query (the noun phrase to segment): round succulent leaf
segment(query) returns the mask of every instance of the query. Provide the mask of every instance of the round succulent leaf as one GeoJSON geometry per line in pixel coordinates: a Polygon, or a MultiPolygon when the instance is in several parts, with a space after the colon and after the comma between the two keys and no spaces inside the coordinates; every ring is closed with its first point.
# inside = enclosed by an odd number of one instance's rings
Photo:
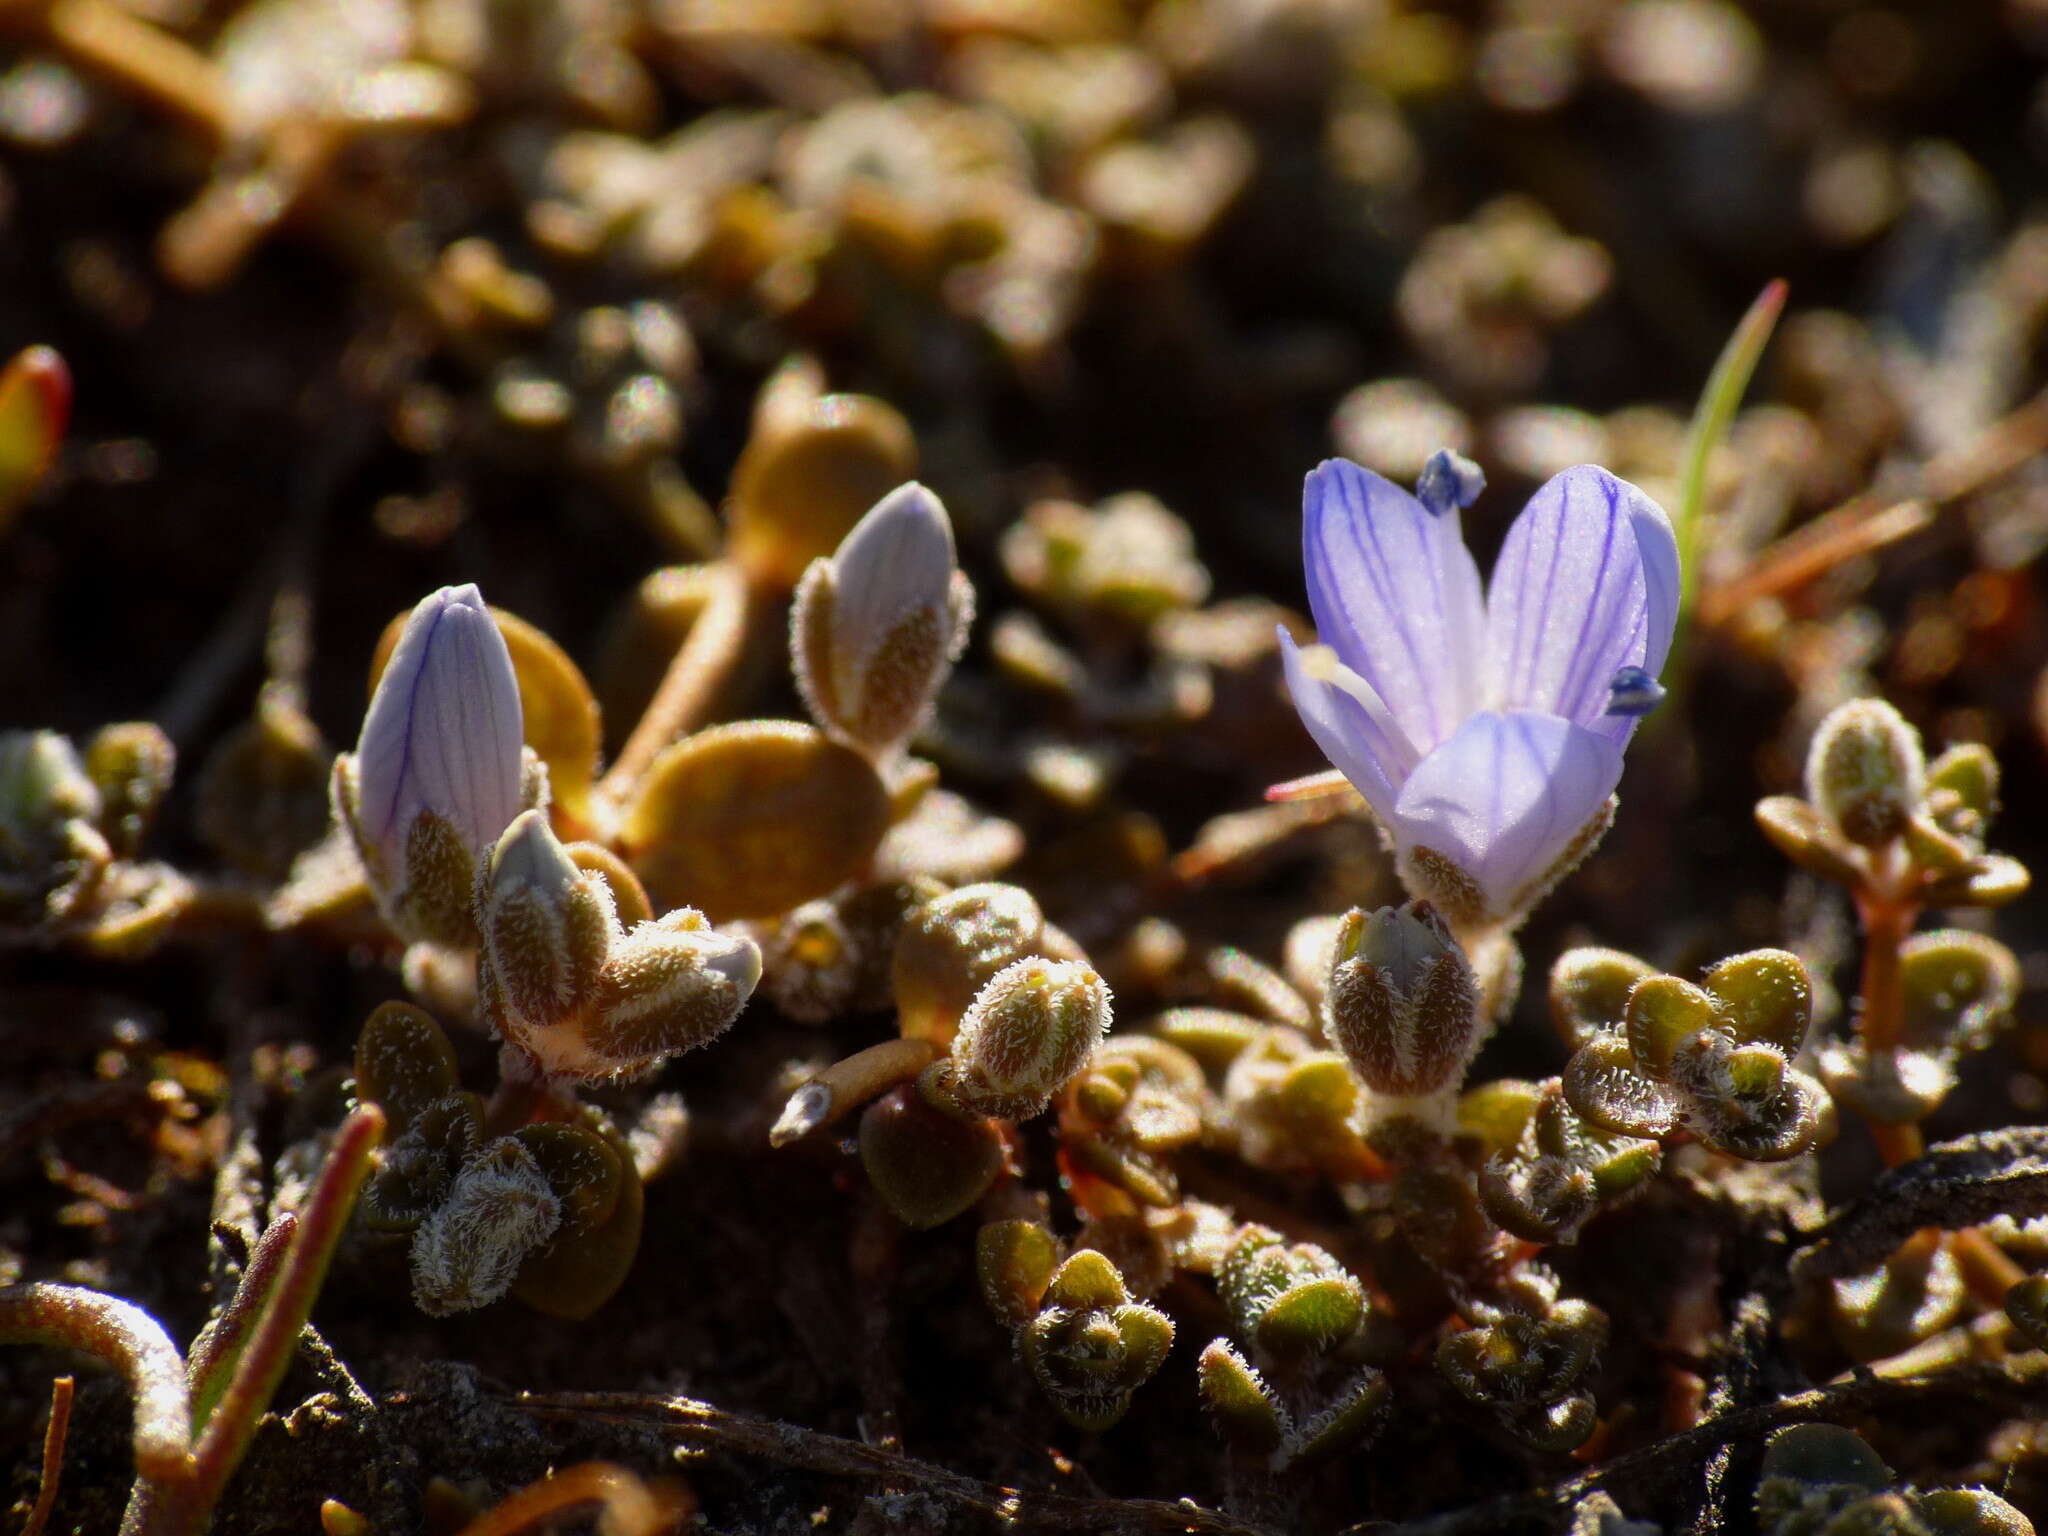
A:
{"type": "Polygon", "coordinates": [[[847,882],[865,869],[889,824],[889,797],[868,759],[811,727],[789,722],[753,721],[710,728],[664,750],[647,773],[618,830],[623,853],[659,908],[697,907],[714,921],[778,916],[847,882]]]}
{"type": "Polygon", "coordinates": [[[753,431],[734,468],[728,511],[733,553],[756,580],[785,591],[795,587],[812,560],[832,555],[848,532],[883,496],[914,477],[917,459],[915,439],[903,414],[877,397],[855,394],[801,394],[780,376],[764,390],[753,431]]]}
{"type": "Polygon", "coordinates": [[[1127,1302],[1112,1309],[1111,1317],[1124,1343],[1128,1374],[1135,1377],[1134,1387],[1154,1375],[1170,1351],[1175,1335],[1174,1322],[1163,1312],[1142,1302],[1127,1302]]]}
{"type": "Polygon", "coordinates": [[[1561,1078],[1562,1092],[1574,1112],[1598,1128],[1632,1137],[1657,1138],[1670,1134],[1682,1121],[1683,1104],[1668,1088],[1637,1070],[1630,1046],[1620,1036],[1608,1035],[1595,1038],[1572,1056],[1561,1078]]]}
{"type": "Polygon", "coordinates": [[[1598,1422],[1597,1408],[1590,1394],[1576,1393],[1532,1410],[1508,1416],[1503,1420],[1514,1435],[1533,1449],[1555,1454],[1576,1450],[1590,1438],[1598,1422]]]}
{"type": "Polygon", "coordinates": [[[1599,1206],[1599,1193],[1592,1172],[1563,1158],[1546,1154],[1532,1157],[1494,1157],[1480,1171],[1478,1186],[1480,1198],[1489,1216],[1510,1234],[1535,1243],[1570,1243],[1599,1206]]]}
{"type": "Polygon", "coordinates": [[[1273,1105],[1282,1120],[1316,1141],[1342,1134],[1350,1122],[1358,1102],[1359,1086],[1345,1059],[1336,1053],[1320,1052],[1307,1057],[1288,1069],[1278,1086],[1273,1105]]]}
{"type": "Polygon", "coordinates": [[[1062,1144],[1078,1163],[1123,1191],[1141,1205],[1162,1211],[1178,1202],[1180,1194],[1177,1176],[1168,1161],[1115,1135],[1081,1136],[1062,1144]]]}
{"type": "Polygon", "coordinates": [[[1108,1256],[1094,1249],[1083,1248],[1073,1254],[1058,1267],[1047,1288],[1042,1305],[1070,1309],[1107,1309],[1129,1302],[1130,1296],[1122,1276],[1108,1256]]]}
{"type": "Polygon", "coordinates": [[[1660,1081],[1668,1076],[1677,1047],[1684,1041],[1720,1022],[1715,998],[1701,988],[1673,976],[1659,975],[1644,979],[1631,991],[1625,1010],[1625,1039],[1637,1071],[1660,1081]]]}
{"type": "Polygon", "coordinates": [[[1929,882],[1920,889],[1919,896],[1929,907],[1968,906],[1990,908],[2006,905],[2022,896],[2030,888],[2031,876],[2025,865],[2010,856],[1988,854],[1973,862],[1967,870],[1929,882]]]}
{"type": "Polygon", "coordinates": [[[1940,1489],[1913,1496],[1914,1513],[1930,1536],[2034,1536],[2035,1526],[2017,1507],[1985,1488],[1940,1489]]]}
{"type": "Polygon", "coordinates": [[[1925,806],[1943,831],[1980,847],[1998,810],[1999,768],[1995,755],[1982,743],[1963,743],[1948,748],[1927,767],[1925,806]]]}
{"type": "Polygon", "coordinates": [[[1012,963],[1045,949],[1046,927],[1037,901],[1021,887],[999,882],[980,882],[934,897],[909,911],[897,935],[891,967],[891,982],[902,1035],[949,1047],[962,1018],[984,986],[1012,963]]]}
{"type": "Polygon", "coordinates": [[[1524,1134],[1544,1097],[1544,1085],[1531,1080],[1501,1078],[1470,1088],[1460,1096],[1457,1107],[1458,1133],[1475,1138],[1489,1155],[1510,1153],[1520,1145],[1524,1134]]]}
{"type": "Polygon", "coordinates": [[[1012,1327],[1019,1327],[1036,1313],[1058,1262],[1058,1243],[1051,1230],[1036,1221],[1008,1220],[983,1224],[976,1237],[976,1268],[984,1299],[995,1314],[1012,1327]]]}
{"type": "Polygon", "coordinates": [[[606,1222],[617,1208],[625,1182],[636,1177],[600,1134],[586,1126],[563,1122],[542,1122],[521,1127],[512,1135],[527,1149],[562,1203],[562,1235],[588,1234],[606,1222]]]}
{"type": "Polygon", "coordinates": [[[1759,1480],[1781,1479],[1807,1489],[1845,1487],[1876,1493],[1890,1487],[1891,1470],[1863,1438],[1852,1431],[1832,1424],[1812,1423],[1788,1426],[1773,1433],[1766,1444],[1759,1480]]]}
{"type": "Polygon", "coordinates": [[[1356,1280],[1346,1274],[1292,1285],[1265,1305],[1257,1319],[1255,1334],[1259,1346],[1277,1356],[1326,1353],[1354,1333],[1364,1320],[1366,1308],[1364,1293],[1356,1280]]]}
{"type": "Polygon", "coordinates": [[[1802,799],[1783,795],[1767,797],[1757,802],[1753,813],[1760,829],[1788,860],[1809,872],[1844,886],[1855,886],[1863,878],[1855,850],[1826,823],[1815,809],[1802,799]]]}
{"type": "Polygon", "coordinates": [[[573,1229],[567,1220],[551,1240],[521,1265],[510,1292],[527,1305],[547,1315],[575,1322],[591,1315],[614,1295],[629,1273],[640,1242],[644,1218],[644,1192],[629,1149],[615,1130],[596,1121],[594,1114],[587,1126],[601,1141],[620,1167],[616,1201],[609,1213],[593,1227],[573,1229]]]}
{"type": "Polygon", "coordinates": [[[1382,1371],[1366,1366],[1337,1392],[1327,1407],[1305,1422],[1286,1440],[1286,1462],[1290,1465],[1305,1463],[1357,1447],[1368,1435],[1390,1400],[1391,1390],[1382,1371]]]}
{"type": "Polygon", "coordinates": [[[565,845],[563,851],[579,870],[595,873],[602,877],[610,891],[615,915],[623,928],[630,929],[643,922],[652,921],[655,915],[644,886],[623,859],[609,848],[591,841],[577,841],[565,845]]]}
{"type": "Polygon", "coordinates": [[[1908,822],[1903,835],[1908,857],[1925,874],[1943,878],[1967,874],[1984,852],[1982,848],[1945,830],[1938,821],[1925,814],[1916,814],[1908,822]]]}
{"type": "Polygon", "coordinates": [[[1829,1097],[1860,1116],[1887,1125],[1916,1125],[1935,1111],[1955,1085],[1954,1052],[1901,1050],[1886,1058],[1872,1059],[1858,1040],[1828,1042],[1819,1052],[1815,1064],[1829,1097]]]}
{"type": "Polygon", "coordinates": [[[1787,1065],[1783,1053],[1775,1047],[1763,1045],[1737,1045],[1720,1054],[1720,1069],[1735,1097],[1746,1100],[1765,1099],[1777,1094],[1783,1086],[1787,1065]]]}
{"type": "Polygon", "coordinates": [[[1780,949],[1761,949],[1725,959],[1708,971],[1701,984],[1718,1002],[1722,1016],[1737,1040],[1775,1045],[1788,1056],[1795,1055],[1803,1045],[1811,1017],[1812,989],[1809,975],[1799,957],[1780,949]]]}
{"type": "Polygon", "coordinates": [[[2020,969],[2009,948],[1987,935],[1959,929],[1943,929],[1915,935],[1901,947],[1899,962],[1904,1004],[1903,1038],[1909,1047],[1922,1050],[1962,1052],[1980,1048],[2011,1013],[2020,989],[2020,969]]]}
{"type": "Polygon", "coordinates": [[[1289,1427],[1286,1412],[1261,1376],[1227,1339],[1216,1338],[1203,1350],[1197,1365],[1199,1390],[1203,1403],[1226,1442],[1244,1451],[1263,1454],[1278,1448],[1289,1427]]]}
{"type": "Polygon", "coordinates": [[[908,1085],[894,1090],[868,1107],[861,1118],[858,1140],[861,1160],[876,1193],[893,1214],[914,1230],[936,1227],[969,1209],[991,1186],[1004,1165],[1003,1139],[991,1122],[964,1120],[930,1105],[908,1085]]]}
{"type": "Polygon", "coordinates": [[[1905,1244],[1874,1269],[1832,1283],[1830,1318],[1836,1341],[1852,1359],[1862,1362],[1885,1359],[1927,1339],[1960,1320],[1971,1303],[1967,1281],[1948,1242],[1921,1237],[1905,1244]]]}
{"type": "Polygon", "coordinates": [[[397,1139],[426,1107],[454,1092],[458,1088],[457,1065],[452,1047],[438,1023],[420,1007],[392,1000],[376,1007],[365,1022],[356,1041],[354,1064],[357,1098],[378,1105],[386,1117],[388,1138],[397,1139]]]}
{"type": "Polygon", "coordinates": [[[1149,1032],[1191,1056],[1213,1080],[1222,1078],[1234,1060],[1269,1027],[1263,1021],[1243,1013],[1215,1007],[1190,1006],[1168,1010],[1154,1017],[1147,1026],[1149,1032]]]}
{"type": "Polygon", "coordinates": [[[1662,1148],[1658,1141],[1603,1132],[1587,1126],[1585,1137],[1587,1149],[1580,1157],[1592,1174],[1596,1190],[1603,1205],[1618,1203],[1646,1188],[1661,1168],[1662,1148]]]}
{"type": "Polygon", "coordinates": [[[2048,1275],[2029,1275],[2009,1287],[2004,1298],[2004,1309],[2011,1322],[2034,1348],[2048,1350],[2048,1275]]]}
{"type": "Polygon", "coordinates": [[[1557,960],[1550,973],[1548,998],[1552,1017],[1568,1048],[1576,1049],[1598,1034],[1619,1030],[1623,1022],[1630,992],[1640,982],[1656,974],[1653,966],[1620,950],[1589,946],[1569,950],[1557,960]]]}

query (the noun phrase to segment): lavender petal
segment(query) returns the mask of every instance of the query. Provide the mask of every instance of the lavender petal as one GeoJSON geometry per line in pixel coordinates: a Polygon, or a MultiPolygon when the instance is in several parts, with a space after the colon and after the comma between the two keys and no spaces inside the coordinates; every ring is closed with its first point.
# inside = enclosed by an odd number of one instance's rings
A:
{"type": "Polygon", "coordinates": [[[1418,763],[1400,792],[1392,822],[1398,845],[1405,851],[1424,846],[1451,860],[1479,885],[1495,915],[1508,915],[1515,895],[1550,869],[1615,791],[1622,769],[1622,746],[1607,737],[1552,714],[1516,710],[1482,712],[1469,718],[1452,737],[1418,763]]]}
{"type": "Polygon", "coordinates": [[[1501,707],[1556,714],[1624,742],[1633,725],[1623,718],[1605,719],[1610,681],[1623,667],[1639,666],[1654,676],[1668,650],[1677,597],[1675,544],[1663,514],[1640,490],[1597,466],[1581,465],[1564,471],[1539,488],[1507,535],[1488,593],[1488,701],[1501,707]]]}
{"type": "Polygon", "coordinates": [[[1328,760],[1346,777],[1385,823],[1393,811],[1401,784],[1415,755],[1368,686],[1353,677],[1346,680],[1356,686],[1344,687],[1315,676],[1306,657],[1283,627],[1278,631],[1287,686],[1304,724],[1328,760]]]}
{"type": "Polygon", "coordinates": [[[1472,709],[1479,707],[1485,619],[1477,568],[1464,545],[1458,512],[1453,507],[1434,517],[1410,493],[1382,477],[1345,460],[1328,460],[1307,477],[1304,492],[1304,557],[1310,603],[1322,641],[1381,699],[1407,739],[1424,752],[1445,738],[1472,709]]]}
{"type": "Polygon", "coordinates": [[[383,846],[393,868],[403,867],[404,841],[417,814],[428,810],[449,821],[475,854],[488,850],[520,810],[523,714],[508,648],[474,584],[440,589],[417,604],[370,701],[357,750],[360,816],[365,834],[383,846]]]}

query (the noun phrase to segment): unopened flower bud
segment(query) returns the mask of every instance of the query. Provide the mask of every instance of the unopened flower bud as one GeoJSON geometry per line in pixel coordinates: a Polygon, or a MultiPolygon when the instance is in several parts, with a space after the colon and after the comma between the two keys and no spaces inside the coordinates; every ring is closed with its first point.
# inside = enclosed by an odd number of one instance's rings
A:
{"type": "Polygon", "coordinates": [[[982,988],[962,1020],[943,1079],[947,1095],[975,1114],[1010,1120],[1026,1119],[1042,1111],[1061,1087],[1083,1069],[1110,1025],[1110,989],[1087,964],[1030,957],[1009,965],[982,988]]]}
{"type": "Polygon", "coordinates": [[[706,1043],[733,1022],[760,978],[760,954],[752,940],[719,933],[694,909],[683,908],[626,929],[620,924],[611,887],[600,870],[583,868],[556,839],[541,812],[523,812],[501,838],[478,885],[478,912],[484,942],[478,965],[479,994],[485,1015],[547,1075],[589,1079],[642,1073],[669,1055],[706,1043]]]}
{"type": "Polygon", "coordinates": [[[348,827],[385,916],[403,937],[456,945],[476,942],[470,908],[476,865],[528,801],[522,744],[522,714],[517,681],[505,642],[475,585],[443,588],[417,604],[373,692],[356,752],[336,760],[334,788],[338,818],[348,827]]]}
{"type": "Polygon", "coordinates": [[[1376,1092],[1408,1099],[1455,1089],[1480,1040],[1479,989],[1472,968],[1447,927],[1427,903],[1411,902],[1401,907],[1349,912],[1339,933],[1324,1007],[1327,1032],[1364,1082],[1376,1092]]]}
{"type": "Polygon", "coordinates": [[[1008,965],[1039,950],[1047,930],[1036,900],[1021,887],[989,881],[959,888],[921,904],[906,917],[898,936],[892,964],[892,987],[903,1034],[948,1046],[961,1019],[983,986],[1008,965]]]}
{"type": "Polygon", "coordinates": [[[635,927],[616,942],[598,985],[597,1015],[588,1037],[602,1058],[631,1064],[614,1070],[635,1072],[651,1066],[665,1056],[704,1045],[724,1031],[736,1018],[761,978],[761,954],[751,939],[718,932],[697,912],[686,907],[635,927]]]}
{"type": "Polygon", "coordinates": [[[1855,699],[1833,710],[1817,727],[1806,766],[1807,797],[1828,823],[1851,841],[1868,847],[1886,844],[1903,832],[1925,794],[1925,765],[1919,735],[1891,705],[1877,698],[1855,699]]]}
{"type": "Polygon", "coordinates": [[[618,925],[609,886],[600,874],[579,868],[552,832],[543,813],[529,810],[516,817],[493,849],[478,888],[477,909],[483,944],[479,982],[490,1013],[507,1035],[541,1057],[543,1037],[574,1024],[587,1009],[618,925]]]}
{"type": "Polygon", "coordinates": [[[831,558],[813,561],[800,585],[792,615],[792,649],[797,679],[811,713],[824,727],[879,756],[894,755],[922,721],[966,639],[973,603],[972,587],[957,568],[952,530],[941,502],[923,486],[912,481],[881,499],[848,534],[831,558]]]}

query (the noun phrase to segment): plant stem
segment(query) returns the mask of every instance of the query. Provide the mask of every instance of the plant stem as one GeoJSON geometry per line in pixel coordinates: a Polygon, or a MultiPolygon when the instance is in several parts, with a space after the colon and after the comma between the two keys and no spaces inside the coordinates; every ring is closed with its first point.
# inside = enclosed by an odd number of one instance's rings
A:
{"type": "MultiPolygon", "coordinates": [[[[354,1110],[340,1127],[297,1220],[297,1230],[269,1292],[270,1296],[195,1447],[191,1476],[180,1484],[139,1491],[123,1530],[136,1536],[197,1536],[244,1456],[293,1356],[369,1168],[370,1157],[382,1135],[386,1120],[380,1108],[368,1103],[354,1110]]],[[[264,1281],[253,1260],[242,1285],[264,1281]]]]}
{"type": "Polygon", "coordinates": [[[38,1494],[22,1531],[20,1536],[42,1536],[54,1504],[60,1480],[75,1380],[72,1376],[62,1375],[53,1380],[49,1417],[44,1440],[38,1494]]]}
{"type": "Polygon", "coordinates": [[[711,578],[705,603],[670,664],[656,692],[617,757],[598,786],[598,797],[616,813],[660,754],[668,745],[704,722],[723,684],[743,657],[748,630],[758,605],[737,565],[721,561],[705,569],[711,578]]]}
{"type": "Polygon", "coordinates": [[[770,1134],[771,1145],[785,1145],[830,1124],[888,1090],[917,1076],[941,1054],[939,1047],[928,1039],[907,1037],[883,1041],[831,1065],[793,1093],[770,1134]]]}
{"type": "Polygon", "coordinates": [[[0,1288],[0,1342],[56,1345],[84,1351],[115,1367],[127,1380],[135,1400],[133,1439],[135,1463],[140,1479],[179,1482],[191,1475],[190,1414],[185,1361],[159,1323],[145,1311],[125,1301],[84,1288],[43,1282],[0,1288]]]}
{"type": "Polygon", "coordinates": [[[271,1294],[299,1225],[297,1215],[288,1212],[273,1220],[255,1244],[238,1285],[220,1315],[194,1340],[188,1368],[194,1427],[201,1430],[227,1388],[233,1372],[271,1294]]]}
{"type": "Polygon", "coordinates": [[[1904,1009],[1900,952],[1918,917],[1918,907],[1912,903],[1864,889],[1856,894],[1865,943],[1861,987],[1862,1009],[1856,1025],[1868,1059],[1875,1063],[1881,1056],[1888,1066],[1894,1057],[1903,1031],[1904,1009]]]}

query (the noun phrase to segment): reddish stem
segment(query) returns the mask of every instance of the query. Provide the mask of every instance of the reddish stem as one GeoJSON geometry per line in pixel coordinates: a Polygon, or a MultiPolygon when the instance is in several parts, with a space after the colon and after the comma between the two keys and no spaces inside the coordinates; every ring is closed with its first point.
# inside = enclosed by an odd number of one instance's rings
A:
{"type": "Polygon", "coordinates": [[[20,1536],[41,1536],[47,1525],[57,1494],[75,1382],[73,1377],[66,1375],[53,1379],[49,1419],[45,1435],[38,1494],[20,1536]]]}

